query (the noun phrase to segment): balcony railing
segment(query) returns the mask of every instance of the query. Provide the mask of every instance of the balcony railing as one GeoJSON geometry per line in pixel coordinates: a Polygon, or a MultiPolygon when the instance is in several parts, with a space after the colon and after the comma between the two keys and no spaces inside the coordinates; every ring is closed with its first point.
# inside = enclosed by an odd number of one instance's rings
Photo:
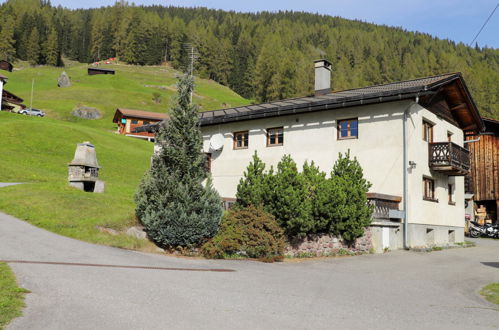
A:
{"type": "Polygon", "coordinates": [[[429,167],[433,170],[450,175],[460,176],[468,174],[470,169],[470,158],[468,150],[452,142],[429,143],[429,167]]]}

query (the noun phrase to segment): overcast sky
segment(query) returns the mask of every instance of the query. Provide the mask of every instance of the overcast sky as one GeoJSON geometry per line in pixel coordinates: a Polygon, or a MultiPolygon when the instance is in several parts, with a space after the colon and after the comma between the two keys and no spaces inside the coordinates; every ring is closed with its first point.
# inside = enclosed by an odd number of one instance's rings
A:
{"type": "MultiPolygon", "coordinates": [[[[392,26],[398,26],[408,30],[424,32],[441,38],[453,40],[469,44],[499,1],[499,0],[254,0],[248,1],[228,0],[136,0],[133,2],[138,5],[149,5],[154,4],[193,7],[197,6],[246,12],[287,10],[302,11],[325,14],[392,26]]],[[[499,8],[477,39],[478,45],[499,48],[499,8]]],[[[105,6],[114,4],[116,0],[51,0],[53,5],[60,5],[70,8],[84,8],[105,6]]]]}

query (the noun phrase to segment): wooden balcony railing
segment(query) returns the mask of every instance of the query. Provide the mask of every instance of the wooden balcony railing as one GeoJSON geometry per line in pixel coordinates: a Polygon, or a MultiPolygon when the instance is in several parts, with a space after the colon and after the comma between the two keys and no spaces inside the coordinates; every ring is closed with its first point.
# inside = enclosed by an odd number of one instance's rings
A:
{"type": "Polygon", "coordinates": [[[444,173],[448,175],[462,176],[468,174],[470,169],[470,156],[468,150],[452,142],[429,143],[429,166],[432,170],[444,173]]]}

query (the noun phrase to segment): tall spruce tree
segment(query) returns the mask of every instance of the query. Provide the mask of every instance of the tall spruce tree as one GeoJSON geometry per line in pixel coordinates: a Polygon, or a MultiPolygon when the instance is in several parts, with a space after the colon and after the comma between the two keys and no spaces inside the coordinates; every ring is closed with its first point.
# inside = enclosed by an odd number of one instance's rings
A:
{"type": "Polygon", "coordinates": [[[31,33],[28,40],[27,51],[27,59],[31,65],[35,65],[39,63],[40,57],[40,53],[39,34],[38,29],[35,27],[31,32],[31,33]]]}
{"type": "Polygon", "coordinates": [[[196,106],[191,103],[191,93],[193,89],[193,79],[191,75],[184,75],[178,83],[178,94],[176,102],[170,112],[170,118],[166,124],[161,125],[157,138],[161,147],[159,152],[153,157],[152,166],[143,178],[135,197],[136,205],[136,214],[144,226],[147,233],[158,245],[165,247],[190,246],[196,245],[216,234],[222,214],[222,210],[219,196],[212,186],[211,181],[205,167],[205,157],[202,151],[202,139],[200,131],[196,106]]]}
{"type": "Polygon", "coordinates": [[[53,28],[52,28],[47,40],[46,52],[45,57],[46,55],[46,64],[54,66],[58,66],[60,63],[60,55],[58,39],[57,31],[53,28]]]}
{"type": "Polygon", "coordinates": [[[14,37],[14,32],[13,25],[14,27],[14,22],[12,18],[8,18],[1,30],[0,35],[0,60],[13,61],[16,50],[14,46],[15,42],[14,37]]]}

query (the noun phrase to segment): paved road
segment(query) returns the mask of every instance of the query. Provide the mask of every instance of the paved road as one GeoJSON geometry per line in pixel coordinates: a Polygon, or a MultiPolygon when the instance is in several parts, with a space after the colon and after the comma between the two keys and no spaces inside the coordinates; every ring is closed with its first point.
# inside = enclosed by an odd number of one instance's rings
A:
{"type": "Polygon", "coordinates": [[[32,291],[26,298],[27,307],[22,318],[15,319],[8,329],[282,329],[474,329],[499,328],[499,309],[478,296],[478,289],[489,282],[499,282],[499,240],[479,240],[477,248],[457,249],[427,253],[397,251],[379,255],[268,264],[244,261],[207,261],[159,256],[89,244],[53,234],[4,214],[0,214],[0,259],[46,262],[59,262],[176,268],[188,268],[192,270],[174,270],[80,266],[51,264],[9,263],[22,286],[32,291]],[[235,272],[193,271],[214,268],[230,270],[235,272]]]}

